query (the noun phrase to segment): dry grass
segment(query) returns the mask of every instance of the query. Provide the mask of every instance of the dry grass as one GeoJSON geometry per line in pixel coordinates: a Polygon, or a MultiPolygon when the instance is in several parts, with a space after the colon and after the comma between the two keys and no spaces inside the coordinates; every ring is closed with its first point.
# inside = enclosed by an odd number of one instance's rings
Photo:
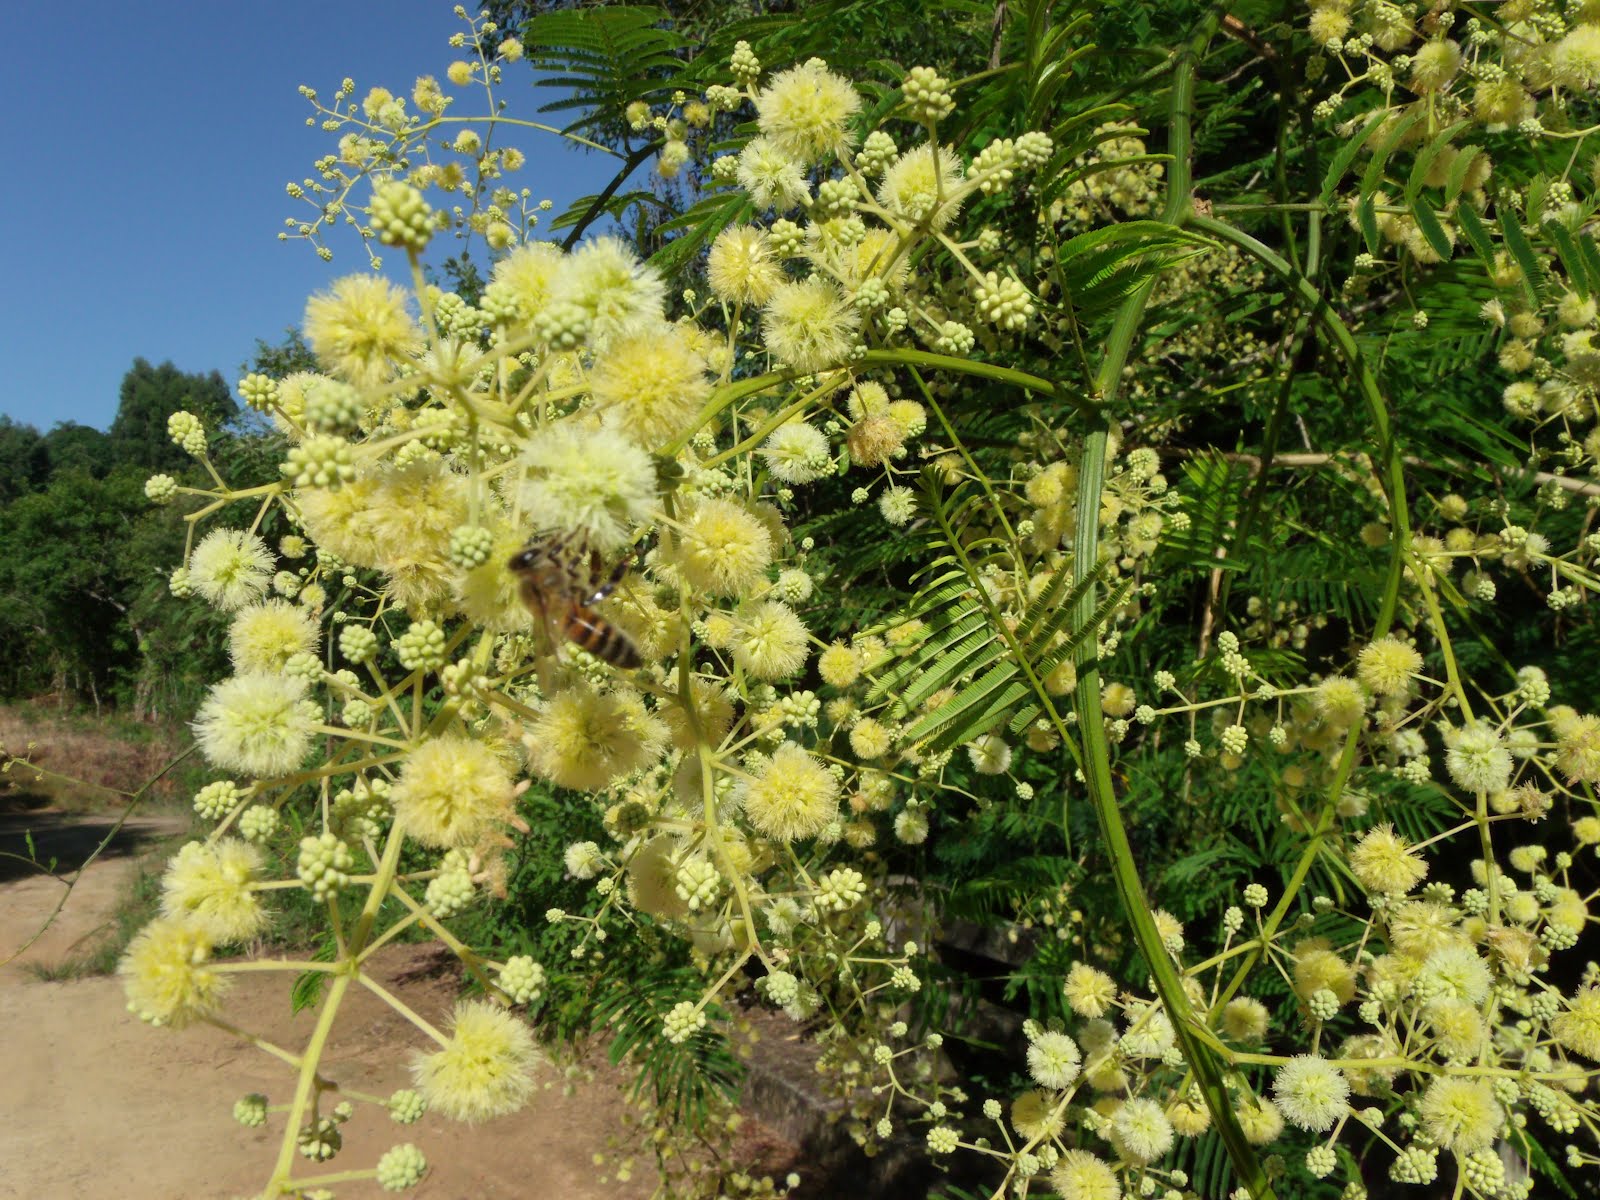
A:
{"type": "MultiPolygon", "coordinates": [[[[0,806],[30,808],[47,806],[77,811],[113,809],[170,763],[186,745],[186,731],[176,727],[144,725],[121,718],[64,712],[38,705],[0,706],[0,806]]],[[[157,784],[150,799],[170,801],[184,791],[184,780],[171,774],[157,784]]]]}

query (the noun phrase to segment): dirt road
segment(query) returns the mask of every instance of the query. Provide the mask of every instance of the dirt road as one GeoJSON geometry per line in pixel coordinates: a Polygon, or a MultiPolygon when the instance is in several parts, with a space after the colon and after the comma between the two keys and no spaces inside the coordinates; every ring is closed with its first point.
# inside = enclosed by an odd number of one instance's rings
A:
{"type": "MultiPolygon", "coordinates": [[[[232,1102],[249,1092],[264,1092],[272,1103],[287,1103],[293,1083],[287,1066],[211,1027],[174,1032],[146,1027],[126,1012],[118,979],[98,976],[64,983],[39,983],[25,964],[60,962],[81,939],[103,926],[136,863],[135,855],[172,824],[139,822],[112,855],[88,868],[58,919],[21,959],[0,968],[0,1095],[0,1199],[24,1200],[219,1200],[255,1194],[271,1172],[282,1116],[270,1117],[266,1129],[244,1129],[231,1118],[232,1102]]],[[[345,1150],[321,1171],[371,1166],[390,1145],[410,1141],[424,1149],[430,1174],[410,1196],[440,1200],[509,1198],[625,1200],[650,1194],[655,1172],[641,1164],[629,1182],[616,1179],[614,1154],[599,1168],[592,1159],[616,1135],[626,1153],[635,1145],[624,1128],[619,1076],[606,1070],[564,1095],[561,1073],[550,1067],[545,1086],[519,1114],[470,1129],[431,1114],[404,1128],[364,1104],[343,1128],[345,1150]]],[[[412,1028],[363,989],[352,989],[323,1063],[323,1073],[354,1089],[383,1096],[409,1083],[407,1056],[421,1044],[412,1028]]],[[[226,1006],[225,1018],[284,1047],[302,1045],[315,1013],[290,1014],[287,973],[239,974],[226,1006]]],[[[8,957],[37,930],[60,898],[61,884],[0,859],[0,958],[8,957]]],[[[27,813],[41,858],[56,852],[67,863],[74,848],[99,839],[93,820],[27,813]]],[[[438,1020],[449,1010],[455,986],[442,980],[410,978],[395,987],[420,1014],[438,1020]]],[[[385,985],[416,966],[416,951],[401,947],[378,962],[385,985]]],[[[371,1181],[339,1186],[340,1200],[385,1196],[371,1181]]]]}

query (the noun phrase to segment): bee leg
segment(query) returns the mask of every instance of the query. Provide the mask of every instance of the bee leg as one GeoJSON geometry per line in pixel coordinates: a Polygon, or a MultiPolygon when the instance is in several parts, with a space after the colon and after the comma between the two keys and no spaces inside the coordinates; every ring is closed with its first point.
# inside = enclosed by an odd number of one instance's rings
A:
{"type": "MultiPolygon", "coordinates": [[[[618,585],[626,576],[632,564],[631,556],[624,556],[616,565],[608,576],[583,602],[586,607],[597,603],[612,594],[618,585]]],[[[598,569],[594,574],[598,577],[598,569]]]]}

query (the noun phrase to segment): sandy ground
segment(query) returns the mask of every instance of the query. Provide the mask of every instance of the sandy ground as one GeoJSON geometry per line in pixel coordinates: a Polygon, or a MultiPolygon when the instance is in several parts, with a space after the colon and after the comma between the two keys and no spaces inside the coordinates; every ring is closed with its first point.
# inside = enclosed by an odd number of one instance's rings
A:
{"type": "MultiPolygon", "coordinates": [[[[232,1102],[248,1092],[263,1092],[273,1104],[288,1102],[294,1080],[285,1064],[211,1027],[174,1032],[147,1027],[126,1013],[118,979],[102,977],[43,984],[26,970],[26,963],[57,963],[104,924],[142,849],[167,830],[160,821],[141,821],[129,829],[110,855],[88,868],[56,922],[21,958],[0,967],[0,1193],[2,1200],[204,1200],[252,1195],[266,1182],[275,1158],[282,1118],[273,1115],[264,1129],[246,1129],[231,1119],[232,1102]]],[[[297,1159],[301,1174],[368,1167],[391,1145],[410,1141],[422,1148],[431,1166],[428,1177],[408,1195],[439,1200],[506,1197],[628,1200],[649,1195],[655,1172],[642,1163],[627,1184],[592,1162],[615,1134],[626,1151],[636,1145],[623,1128],[622,1078],[602,1065],[567,1096],[556,1068],[523,1112],[474,1128],[431,1115],[405,1128],[365,1104],[344,1127],[344,1152],[322,1168],[297,1159]]],[[[409,1083],[406,1059],[422,1043],[413,1029],[363,988],[348,996],[321,1069],[347,1087],[382,1096],[409,1083]]],[[[287,972],[238,975],[224,1014],[232,1022],[289,1049],[302,1045],[316,1013],[290,1014],[287,972]]],[[[61,896],[61,884],[0,858],[0,960],[9,957],[38,929],[61,896]]],[[[0,816],[0,847],[15,849],[13,825],[34,829],[41,858],[57,852],[65,864],[108,823],[36,813],[0,816]]],[[[418,975],[417,950],[402,947],[378,960],[378,974],[418,1011],[436,1022],[451,1008],[455,984],[418,975]]],[[[385,1196],[373,1181],[339,1185],[340,1200],[385,1196]]]]}

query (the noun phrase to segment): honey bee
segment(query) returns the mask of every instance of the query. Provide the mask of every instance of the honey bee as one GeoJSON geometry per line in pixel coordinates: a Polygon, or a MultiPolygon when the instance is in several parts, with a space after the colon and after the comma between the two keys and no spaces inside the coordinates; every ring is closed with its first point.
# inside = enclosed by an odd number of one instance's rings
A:
{"type": "Polygon", "coordinates": [[[607,576],[604,571],[604,561],[599,552],[586,546],[576,534],[538,536],[509,560],[509,568],[519,579],[520,598],[531,613],[543,623],[554,647],[560,641],[555,632],[605,662],[622,670],[640,667],[642,660],[633,640],[592,608],[613,591],[626,573],[631,557],[626,555],[607,576]]]}

